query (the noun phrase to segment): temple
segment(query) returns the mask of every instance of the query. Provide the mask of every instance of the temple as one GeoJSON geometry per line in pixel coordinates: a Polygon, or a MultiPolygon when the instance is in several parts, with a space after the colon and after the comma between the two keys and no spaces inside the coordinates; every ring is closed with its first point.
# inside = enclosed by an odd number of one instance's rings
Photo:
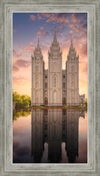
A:
{"type": "Polygon", "coordinates": [[[69,50],[66,61],[66,66],[64,70],[62,68],[62,54],[59,43],[57,40],[56,31],[56,26],[54,29],[54,34],[53,41],[50,47],[50,49],[48,53],[48,69],[46,70],[40,45],[39,40],[37,45],[32,56],[32,88],[31,93],[32,91],[32,97],[31,104],[34,105],[78,105],[85,102],[85,95],[79,95],[79,57],[76,52],[75,48],[74,48],[72,40],[70,45],[69,50]]]}

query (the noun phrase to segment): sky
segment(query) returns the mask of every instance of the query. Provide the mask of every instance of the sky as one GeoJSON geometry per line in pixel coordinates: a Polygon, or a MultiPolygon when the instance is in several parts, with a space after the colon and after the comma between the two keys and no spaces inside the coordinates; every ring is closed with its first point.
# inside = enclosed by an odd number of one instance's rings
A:
{"type": "Polygon", "coordinates": [[[73,41],[73,45],[75,48],[77,55],[79,55],[79,93],[81,94],[85,94],[87,98],[87,14],[85,13],[13,13],[13,91],[17,91],[18,93],[27,95],[31,96],[31,55],[33,55],[35,47],[37,46],[38,38],[39,38],[41,50],[42,50],[43,58],[45,62],[45,67],[47,70],[48,66],[48,52],[50,48],[51,44],[53,40],[54,30],[55,25],[56,27],[57,39],[59,43],[61,51],[62,51],[62,67],[64,70],[65,66],[65,62],[66,62],[69,49],[71,42],[71,38],[73,41]]]}

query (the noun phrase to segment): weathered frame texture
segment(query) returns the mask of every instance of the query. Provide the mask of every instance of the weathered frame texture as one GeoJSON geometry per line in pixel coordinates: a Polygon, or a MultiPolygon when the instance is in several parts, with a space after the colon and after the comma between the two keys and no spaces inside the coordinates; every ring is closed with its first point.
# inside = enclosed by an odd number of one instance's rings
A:
{"type": "Polygon", "coordinates": [[[1,0],[0,11],[0,47],[0,77],[1,75],[0,84],[0,107],[1,111],[0,116],[0,159],[0,175],[14,176],[21,175],[52,175],[50,174],[57,175],[74,175],[81,176],[79,175],[85,176],[85,175],[89,176],[91,175],[95,176],[100,175],[100,168],[99,164],[100,160],[100,152],[99,148],[100,140],[100,131],[99,129],[100,121],[99,117],[100,111],[99,105],[100,101],[100,69],[99,70],[100,62],[99,54],[100,48],[100,33],[99,35],[100,29],[99,19],[100,11],[100,0],[58,0],[54,1],[46,0],[41,1],[41,0],[35,1],[37,0],[14,0],[16,1],[10,0],[1,0]],[[12,142],[13,138],[12,123],[12,52],[13,48],[12,37],[12,16],[13,12],[73,12],[87,12],[88,16],[88,163],[86,164],[12,164],[12,142]]]}

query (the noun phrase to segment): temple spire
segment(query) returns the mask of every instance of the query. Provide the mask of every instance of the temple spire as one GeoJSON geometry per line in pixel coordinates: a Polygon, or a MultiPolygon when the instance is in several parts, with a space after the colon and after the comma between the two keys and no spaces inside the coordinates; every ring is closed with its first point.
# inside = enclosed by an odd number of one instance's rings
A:
{"type": "Polygon", "coordinates": [[[73,41],[71,36],[71,44],[70,48],[73,48],[73,41]]]}
{"type": "Polygon", "coordinates": [[[76,55],[76,51],[73,45],[73,41],[71,37],[71,42],[68,55],[67,58],[69,60],[74,60],[72,59],[78,60],[79,56],[76,55]]]}
{"type": "Polygon", "coordinates": [[[37,47],[39,48],[40,47],[39,42],[39,38],[38,36],[38,40],[37,47]]]}
{"type": "Polygon", "coordinates": [[[52,58],[55,58],[53,59],[58,58],[58,55],[61,59],[62,57],[62,53],[60,49],[59,42],[57,40],[56,31],[56,27],[54,27],[54,32],[53,41],[50,48],[49,54],[50,58],[52,55],[52,58]]]}
{"type": "Polygon", "coordinates": [[[39,41],[39,37],[38,39],[37,46],[35,48],[34,52],[34,56],[36,59],[40,59],[38,58],[42,59],[43,57],[40,45],[39,41]]]}

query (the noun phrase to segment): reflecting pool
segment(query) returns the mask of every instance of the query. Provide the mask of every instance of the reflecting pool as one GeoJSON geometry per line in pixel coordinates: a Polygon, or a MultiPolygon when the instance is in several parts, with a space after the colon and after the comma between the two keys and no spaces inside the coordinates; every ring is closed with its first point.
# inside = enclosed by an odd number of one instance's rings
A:
{"type": "Polygon", "coordinates": [[[28,112],[22,111],[17,112],[19,111],[13,113],[13,163],[87,163],[87,112],[83,111],[75,110],[69,110],[55,109],[41,110],[37,109],[39,110],[26,111],[28,112]]]}

